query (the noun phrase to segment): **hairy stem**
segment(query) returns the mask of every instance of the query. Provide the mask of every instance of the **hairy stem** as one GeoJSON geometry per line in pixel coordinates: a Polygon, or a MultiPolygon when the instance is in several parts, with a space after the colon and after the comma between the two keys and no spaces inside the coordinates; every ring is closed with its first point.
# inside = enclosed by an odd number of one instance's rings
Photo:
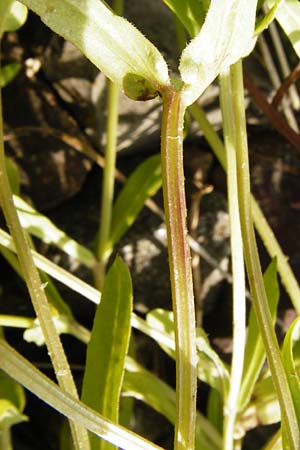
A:
{"type": "Polygon", "coordinates": [[[184,109],[181,103],[181,94],[170,88],[163,93],[163,109],[161,147],[162,159],[162,170],[164,202],[168,240],[169,261],[174,317],[176,352],[176,379],[177,413],[175,428],[175,450],[185,450],[194,449],[196,410],[196,391],[197,369],[195,330],[195,315],[191,263],[190,250],[187,236],[186,219],[186,207],[183,166],[183,127],[184,109]]]}

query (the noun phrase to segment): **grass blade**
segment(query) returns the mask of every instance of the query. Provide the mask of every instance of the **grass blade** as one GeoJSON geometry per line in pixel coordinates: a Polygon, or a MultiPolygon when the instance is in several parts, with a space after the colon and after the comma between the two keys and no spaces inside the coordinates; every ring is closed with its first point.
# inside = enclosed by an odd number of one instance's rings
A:
{"type": "MultiPolygon", "coordinates": [[[[114,422],[118,422],[119,400],[123,378],[125,358],[128,350],[131,326],[130,326],[132,306],[132,288],[129,270],[123,261],[118,256],[105,278],[101,302],[97,309],[95,317],[90,341],[87,350],[86,368],[84,375],[82,394],[82,401],[114,422]]],[[[109,444],[99,441],[95,436],[91,436],[91,450],[112,448],[109,444]]]]}
{"type": "Polygon", "coordinates": [[[49,219],[47,217],[40,213],[18,196],[14,196],[14,203],[17,209],[20,220],[23,228],[27,230],[31,234],[40,239],[45,243],[54,245],[69,255],[79,260],[83,264],[90,268],[94,265],[95,259],[92,252],[69,237],[66,233],[61,230],[49,219]]]}
{"type": "Polygon", "coordinates": [[[13,378],[41,399],[71,420],[91,431],[104,439],[125,450],[162,450],[162,448],[126,429],[113,423],[61,389],[56,384],[43,374],[30,363],[2,339],[0,339],[0,367],[13,378]]]}
{"type": "MultiPolygon", "coordinates": [[[[247,340],[245,352],[245,357],[243,373],[243,379],[240,393],[239,404],[239,410],[242,411],[247,405],[250,400],[255,385],[266,357],[266,355],[254,312],[253,307],[252,306],[249,317],[247,340]]],[[[276,258],[274,258],[264,274],[264,284],[272,318],[274,323],[276,318],[277,307],[279,299],[279,288],[277,278],[277,267],[276,258]]]]}
{"type": "MultiPolygon", "coordinates": [[[[126,369],[123,386],[125,395],[129,395],[143,401],[165,417],[173,424],[175,423],[176,413],[176,393],[172,388],[143,367],[131,358],[126,357],[126,369]]],[[[215,450],[221,448],[221,438],[219,434],[209,421],[198,412],[196,422],[197,420],[195,443],[197,450],[215,450]]]]}
{"type": "Polygon", "coordinates": [[[113,209],[111,233],[110,239],[111,241],[111,246],[115,245],[125,233],[130,226],[131,226],[144,205],[146,199],[155,194],[161,186],[162,182],[161,175],[160,155],[154,155],[138,166],[128,179],[124,187],[121,191],[117,198],[113,209]]]}
{"type": "Polygon", "coordinates": [[[300,423],[300,381],[297,369],[295,363],[293,353],[293,345],[295,340],[299,340],[300,320],[298,316],[293,323],[289,328],[285,337],[282,352],[284,367],[286,371],[289,385],[291,391],[298,423],[300,423]]]}

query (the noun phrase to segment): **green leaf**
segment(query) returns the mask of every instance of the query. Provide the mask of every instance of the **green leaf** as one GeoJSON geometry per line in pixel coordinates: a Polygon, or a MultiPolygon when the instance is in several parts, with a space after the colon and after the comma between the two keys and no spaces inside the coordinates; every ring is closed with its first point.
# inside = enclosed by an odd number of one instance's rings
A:
{"type": "Polygon", "coordinates": [[[273,384],[271,376],[263,379],[256,384],[253,394],[253,402],[251,402],[243,414],[244,420],[246,419],[247,423],[252,425],[249,429],[257,426],[258,425],[268,425],[276,423],[281,420],[280,408],[273,384]]]}
{"type": "Polygon", "coordinates": [[[300,322],[300,318],[298,316],[289,328],[285,337],[282,350],[282,354],[284,366],[286,373],[291,392],[298,423],[300,423],[300,381],[295,362],[293,352],[293,346],[295,341],[299,341],[300,322]]]}
{"type": "Polygon", "coordinates": [[[228,370],[223,362],[212,348],[210,344],[206,334],[203,329],[197,327],[196,331],[197,337],[198,371],[198,378],[205,382],[218,391],[223,399],[227,396],[229,388],[229,374],[228,370]]]}
{"type": "MultiPolygon", "coordinates": [[[[120,258],[116,258],[105,279],[101,302],[96,311],[91,337],[87,350],[86,366],[84,376],[82,392],[82,401],[114,422],[118,422],[119,399],[123,380],[125,357],[128,350],[131,327],[132,297],[132,289],[130,273],[127,267],[120,258]]],[[[98,438],[91,435],[92,449],[112,448],[110,444],[102,442],[100,447],[98,438]]]]}
{"type": "Polygon", "coordinates": [[[144,205],[146,200],[157,192],[162,183],[161,172],[160,155],[154,155],[139,165],[129,178],[117,198],[113,208],[110,241],[111,249],[118,242],[135,220],[144,205]]]}
{"type": "Polygon", "coordinates": [[[136,362],[133,358],[127,357],[126,360],[124,381],[123,386],[123,395],[130,396],[142,401],[154,409],[165,417],[173,424],[175,423],[176,411],[176,396],[175,392],[172,388],[136,362]]]}
{"type": "MultiPolygon", "coordinates": [[[[169,420],[173,424],[175,423],[176,411],[176,393],[171,387],[137,363],[133,358],[126,357],[126,368],[123,386],[124,395],[133,397],[146,403],[169,420]]],[[[197,414],[196,441],[196,449],[203,450],[215,450],[221,447],[221,439],[219,434],[214,428],[201,414],[197,414]]]]}
{"type": "Polygon", "coordinates": [[[106,440],[125,450],[163,450],[158,445],[154,444],[135,433],[118,425],[113,423],[109,420],[70,395],[60,388],[33,365],[27,359],[23,357],[2,339],[0,339],[0,365],[6,373],[7,373],[42,400],[65,416],[106,440]]]}
{"type": "Polygon", "coordinates": [[[222,397],[219,392],[215,389],[211,389],[209,393],[207,405],[207,417],[208,419],[217,430],[221,433],[222,433],[223,425],[223,404],[222,397]]]}
{"type": "Polygon", "coordinates": [[[201,27],[203,23],[209,6],[210,0],[163,0],[166,5],[173,11],[185,27],[191,36],[193,37],[199,32],[201,27]]]}
{"type": "Polygon", "coordinates": [[[26,416],[22,414],[25,406],[25,396],[23,388],[4,372],[0,369],[0,434],[8,429],[12,426],[25,420],[27,420],[26,416]]]}
{"type": "Polygon", "coordinates": [[[10,186],[13,193],[13,194],[18,195],[20,191],[20,180],[19,171],[17,166],[12,159],[6,157],[5,160],[6,169],[9,180],[10,186]]]}
{"type": "MultiPolygon", "coordinates": [[[[32,256],[36,267],[43,271],[55,279],[67,286],[71,289],[87,298],[93,302],[98,304],[100,300],[100,292],[90,285],[86,283],[80,279],[35,251],[31,249],[32,256]]],[[[17,253],[12,239],[10,235],[0,228],[0,245],[14,253],[17,253]]],[[[66,309],[64,314],[70,314],[66,309]]],[[[60,312],[63,309],[57,306],[60,312]]],[[[49,292],[50,297],[54,292],[49,292]]]]}
{"type": "Polygon", "coordinates": [[[94,266],[95,260],[94,255],[89,250],[72,239],[64,232],[54,225],[47,217],[40,213],[18,196],[14,196],[14,202],[17,209],[21,224],[30,234],[40,239],[45,243],[54,245],[72,257],[77,259],[83,264],[90,268],[94,266]]]}
{"type": "MultiPolygon", "coordinates": [[[[204,330],[197,328],[196,331],[196,337],[198,361],[198,378],[217,390],[223,395],[226,395],[228,389],[229,375],[228,370],[215,351],[211,347],[204,330]]],[[[146,321],[154,330],[160,331],[161,335],[169,339],[162,340],[157,336],[153,335],[153,337],[164,351],[175,360],[174,326],[173,312],[160,309],[154,309],[147,314],[146,321]]]]}
{"type": "MultiPolygon", "coordinates": [[[[300,4],[299,0],[284,0],[286,1],[281,1],[276,11],[276,18],[279,23],[291,42],[296,53],[300,58],[300,4]]],[[[274,7],[274,0],[268,0],[269,7],[274,7]]]]}
{"type": "Polygon", "coordinates": [[[272,7],[264,17],[260,21],[256,26],[255,30],[255,34],[258,35],[262,33],[270,24],[274,19],[276,15],[277,9],[280,4],[281,0],[276,0],[273,6],[272,7]]]}
{"type": "Polygon", "coordinates": [[[18,1],[12,0],[5,0],[0,2],[0,40],[4,32],[10,31],[14,31],[21,27],[25,22],[27,18],[27,8],[22,4],[18,1]]]}
{"type": "Polygon", "coordinates": [[[146,100],[156,97],[163,87],[169,84],[168,68],[166,63],[156,47],[143,36],[136,28],[123,18],[116,15],[100,0],[42,0],[22,0],[22,2],[40,16],[42,21],[54,31],[71,42],[109,78],[120,86],[127,96],[136,100],[146,100]]]}
{"type": "Polygon", "coordinates": [[[184,50],[182,54],[179,69],[183,81],[185,85],[183,89],[183,100],[186,107],[194,102],[217,76],[220,72],[246,55],[252,50],[254,43],[254,32],[257,0],[219,0],[211,0],[210,6],[204,23],[199,33],[188,45],[184,50]]]}
{"type": "Polygon", "coordinates": [[[23,388],[5,373],[0,369],[0,398],[5,398],[16,408],[22,413],[24,409],[26,400],[23,388]]]}
{"type": "MultiPolygon", "coordinates": [[[[239,409],[243,410],[249,402],[256,382],[259,376],[266,357],[262,339],[258,327],[253,308],[251,307],[249,318],[247,339],[245,351],[245,356],[242,382],[239,400],[239,409]]],[[[277,277],[277,265],[276,258],[273,258],[264,275],[264,283],[271,314],[274,324],[276,319],[277,308],[280,292],[277,277]]]]}
{"type": "Polygon", "coordinates": [[[21,67],[20,63],[14,62],[13,63],[7,64],[1,68],[0,75],[0,85],[1,87],[5,87],[10,81],[12,81],[19,72],[21,68],[21,67]]]}

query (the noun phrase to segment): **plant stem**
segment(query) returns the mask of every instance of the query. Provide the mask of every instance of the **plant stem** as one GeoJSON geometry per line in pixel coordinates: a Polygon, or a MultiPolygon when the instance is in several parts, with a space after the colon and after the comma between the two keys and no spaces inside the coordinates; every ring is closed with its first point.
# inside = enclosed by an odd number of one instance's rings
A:
{"type": "MultiPolygon", "coordinates": [[[[77,396],[77,390],[59,337],[53,322],[47,298],[37,270],[33,261],[29,245],[24,232],[21,226],[13,200],[6,170],[3,139],[2,106],[2,94],[0,88],[0,201],[4,215],[16,248],[21,268],[34,308],[42,329],[57,379],[63,389],[75,397],[77,396]]],[[[88,436],[86,430],[79,426],[75,425],[71,422],[71,428],[76,449],[85,450],[89,448],[88,436]]]]}
{"type": "Polygon", "coordinates": [[[231,83],[230,76],[230,68],[220,74],[220,97],[223,120],[223,130],[226,154],[227,166],[227,178],[228,204],[230,227],[231,259],[232,263],[233,285],[233,347],[231,367],[230,385],[228,395],[224,402],[223,450],[232,450],[234,441],[234,428],[238,406],[238,402],[243,370],[246,335],[246,299],[245,278],[243,248],[238,199],[236,156],[235,144],[237,130],[235,128],[232,99],[231,83]]]}
{"type": "MultiPolygon", "coordinates": [[[[110,236],[111,222],[114,194],[114,178],[116,166],[117,140],[118,115],[119,93],[119,89],[117,85],[111,81],[107,80],[108,85],[107,102],[107,119],[106,132],[105,163],[103,174],[100,222],[99,236],[97,254],[98,260],[94,269],[95,286],[100,290],[102,289],[105,275],[106,266],[112,250],[109,238],[110,236]]],[[[115,13],[121,15],[123,10],[123,0],[114,0],[113,5],[113,9],[115,13]]]]}
{"type": "Polygon", "coordinates": [[[197,365],[195,327],[195,315],[190,250],[187,237],[186,218],[186,207],[183,165],[183,129],[184,109],[181,102],[181,93],[168,87],[163,94],[162,136],[161,141],[162,171],[164,202],[168,242],[169,261],[175,331],[176,355],[176,389],[177,415],[175,425],[175,441],[174,446],[175,450],[188,450],[194,448],[196,411],[196,395],[197,365]]]}
{"type": "Polygon", "coordinates": [[[0,318],[0,326],[3,327],[7,327],[26,328],[24,329],[29,328],[33,326],[34,324],[34,319],[32,318],[22,316],[8,315],[2,315],[1,313],[0,318]]]}
{"type": "MultiPolygon", "coordinates": [[[[282,250],[276,238],[261,209],[253,196],[251,195],[251,211],[253,220],[256,228],[267,250],[272,258],[277,256],[277,267],[283,284],[298,314],[300,314],[300,287],[282,250]]],[[[225,151],[224,146],[220,138],[208,120],[204,112],[198,104],[195,103],[189,107],[189,111],[197,122],[200,128],[203,132],[206,139],[210,145],[219,161],[225,171],[227,170],[226,166],[225,151]]]]}
{"type": "Polygon", "coordinates": [[[291,394],[281,358],[280,351],[273,326],[264,285],[254,231],[251,213],[250,180],[246,125],[244,99],[244,93],[242,67],[242,62],[240,61],[231,67],[231,77],[236,135],[237,168],[238,180],[240,214],[245,257],[249,283],[252,296],[253,306],[259,328],[265,348],[275,390],[280,404],[282,420],[289,450],[299,449],[300,436],[291,394]]]}

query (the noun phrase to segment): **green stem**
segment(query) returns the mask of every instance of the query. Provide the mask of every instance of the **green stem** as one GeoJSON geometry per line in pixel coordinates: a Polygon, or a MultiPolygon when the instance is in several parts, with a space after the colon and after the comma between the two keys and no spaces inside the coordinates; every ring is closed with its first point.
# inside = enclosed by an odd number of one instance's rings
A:
{"type": "Polygon", "coordinates": [[[282,419],[286,435],[288,447],[291,450],[299,449],[300,436],[296,417],[292,399],[285,371],[282,363],[280,351],[273,326],[264,285],[255,236],[251,213],[250,180],[245,112],[242,66],[242,62],[240,61],[231,68],[231,77],[236,133],[237,168],[238,178],[239,202],[242,232],[246,265],[255,314],[265,348],[275,390],[280,404],[282,419]]]}
{"type": "Polygon", "coordinates": [[[13,448],[11,436],[11,432],[10,428],[4,428],[0,433],[0,448],[2,449],[9,450],[13,450],[13,448]]]}
{"type": "MultiPolygon", "coordinates": [[[[270,226],[265,218],[261,209],[252,195],[251,196],[252,217],[256,228],[267,250],[272,258],[276,256],[277,258],[277,267],[283,284],[298,314],[300,314],[300,287],[282,250],[270,226]]],[[[226,163],[224,146],[220,138],[208,120],[205,114],[201,108],[197,103],[195,103],[189,107],[189,111],[197,122],[200,128],[203,132],[206,139],[210,145],[223,168],[226,172],[226,163]]]]}
{"type": "MultiPolygon", "coordinates": [[[[4,215],[16,248],[21,268],[34,308],[42,329],[57,379],[63,389],[76,397],[77,393],[76,387],[59,337],[56,331],[52,318],[47,298],[37,270],[34,264],[28,243],[24,231],[21,226],[13,200],[6,170],[3,139],[2,106],[2,94],[0,88],[0,201],[4,215]]],[[[84,429],[71,423],[74,441],[77,449],[89,449],[89,444],[87,434],[84,429]]]]}
{"type": "Polygon", "coordinates": [[[20,316],[8,315],[0,315],[0,326],[3,327],[9,327],[24,328],[24,329],[32,327],[34,324],[34,319],[32,318],[20,316]]]}
{"type": "MultiPolygon", "coordinates": [[[[114,195],[114,186],[116,162],[117,144],[118,113],[119,95],[119,87],[108,79],[107,116],[107,123],[106,130],[107,140],[105,150],[105,164],[103,174],[102,191],[99,235],[97,255],[98,261],[95,266],[94,273],[95,285],[100,291],[103,285],[107,263],[112,251],[112,246],[110,240],[111,221],[114,195]]],[[[114,0],[113,5],[113,9],[115,13],[121,15],[123,10],[123,0],[114,0]]]]}
{"type": "Polygon", "coordinates": [[[176,389],[177,415],[175,425],[175,450],[188,450],[194,448],[196,411],[196,394],[197,364],[195,330],[195,316],[190,251],[187,237],[186,218],[186,208],[183,163],[183,127],[184,109],[181,102],[181,93],[169,88],[163,94],[162,136],[161,141],[163,190],[168,242],[169,261],[175,331],[176,355],[176,389]]]}
{"type": "Polygon", "coordinates": [[[220,74],[220,97],[223,122],[223,130],[226,154],[227,166],[227,177],[228,203],[230,226],[231,258],[232,263],[233,285],[233,347],[231,367],[230,385],[228,395],[224,405],[223,450],[232,450],[234,441],[234,428],[238,407],[238,403],[243,371],[246,336],[246,297],[243,246],[241,231],[238,197],[237,177],[235,144],[236,136],[236,131],[234,121],[230,74],[229,69],[220,74]]]}

